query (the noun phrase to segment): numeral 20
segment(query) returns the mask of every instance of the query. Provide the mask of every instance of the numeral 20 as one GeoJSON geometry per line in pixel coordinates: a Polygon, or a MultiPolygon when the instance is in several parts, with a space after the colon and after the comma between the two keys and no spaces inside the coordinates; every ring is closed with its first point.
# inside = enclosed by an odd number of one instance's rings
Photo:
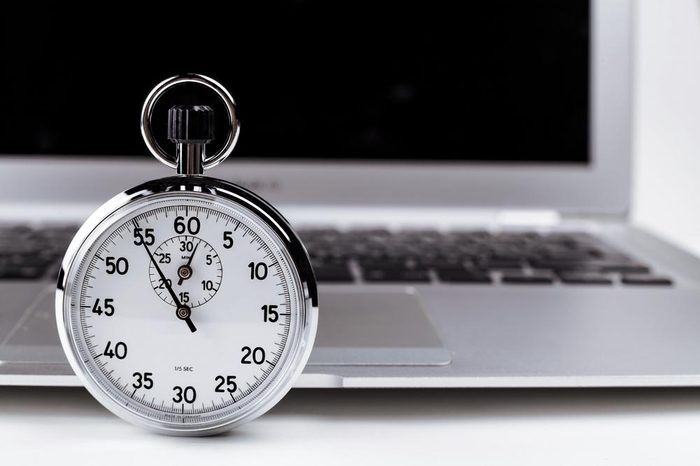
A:
{"type": "Polygon", "coordinates": [[[253,349],[245,345],[241,350],[243,354],[241,361],[242,364],[249,364],[253,363],[257,365],[262,364],[265,360],[265,350],[261,347],[257,347],[253,349]]]}
{"type": "Polygon", "coordinates": [[[155,287],[158,289],[167,289],[167,288],[172,286],[172,280],[170,279],[166,279],[165,281],[161,278],[159,278],[159,284],[155,287]]]}

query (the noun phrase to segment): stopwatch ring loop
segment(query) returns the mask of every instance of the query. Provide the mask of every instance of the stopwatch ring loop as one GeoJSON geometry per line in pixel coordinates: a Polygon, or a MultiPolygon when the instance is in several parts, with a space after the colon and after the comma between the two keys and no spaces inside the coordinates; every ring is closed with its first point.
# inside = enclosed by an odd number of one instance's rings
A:
{"type": "Polygon", "coordinates": [[[240,125],[237,116],[235,103],[229,92],[218,82],[206,76],[195,74],[185,74],[169,78],[156,85],[146,98],[141,113],[140,128],[145,144],[154,157],[171,168],[177,168],[177,156],[169,153],[162,148],[153,135],[151,121],[154,107],[164,93],[176,86],[188,83],[200,84],[214,91],[222,101],[226,108],[231,128],[224,144],[219,151],[210,156],[206,156],[203,162],[203,168],[208,169],[217,165],[227,158],[234,149],[239,135],[240,125]]]}

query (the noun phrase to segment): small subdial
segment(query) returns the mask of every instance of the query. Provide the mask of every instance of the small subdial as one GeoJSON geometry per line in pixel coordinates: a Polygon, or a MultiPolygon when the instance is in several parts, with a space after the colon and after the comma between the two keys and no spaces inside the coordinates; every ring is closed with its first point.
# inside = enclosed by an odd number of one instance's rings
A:
{"type": "Polygon", "coordinates": [[[167,239],[152,253],[168,282],[166,286],[152,262],[149,267],[149,275],[152,287],[158,296],[166,303],[175,306],[167,285],[171,286],[181,304],[194,308],[204,304],[214,297],[221,285],[223,272],[220,257],[212,246],[207,242],[200,238],[188,235],[181,235],[167,239]]]}

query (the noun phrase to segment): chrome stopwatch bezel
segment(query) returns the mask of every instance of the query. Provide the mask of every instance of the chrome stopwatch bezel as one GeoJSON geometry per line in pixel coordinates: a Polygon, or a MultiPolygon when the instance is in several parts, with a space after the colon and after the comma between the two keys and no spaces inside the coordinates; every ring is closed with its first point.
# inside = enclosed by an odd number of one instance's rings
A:
{"type": "Polygon", "coordinates": [[[285,218],[267,202],[253,193],[241,187],[224,181],[202,176],[193,177],[175,176],[147,182],[117,195],[94,212],[79,230],[68,248],[59,273],[56,295],[56,315],[59,334],[64,351],[72,367],[87,389],[99,402],[121,418],[154,431],[175,435],[211,435],[230,429],[260,416],[276,404],[292,387],[294,382],[302,372],[311,353],[318,323],[318,299],[316,282],[306,249],[285,218]],[[161,199],[169,195],[183,195],[212,200],[223,198],[250,211],[273,232],[289,262],[294,265],[292,272],[299,295],[301,310],[298,332],[288,342],[289,350],[285,365],[262,393],[231,416],[205,423],[176,425],[146,417],[125,406],[101,387],[79,355],[79,350],[71,321],[72,291],[80,263],[92,244],[89,240],[96,240],[110,227],[132,211],[131,206],[139,207],[151,200],[161,199]]]}

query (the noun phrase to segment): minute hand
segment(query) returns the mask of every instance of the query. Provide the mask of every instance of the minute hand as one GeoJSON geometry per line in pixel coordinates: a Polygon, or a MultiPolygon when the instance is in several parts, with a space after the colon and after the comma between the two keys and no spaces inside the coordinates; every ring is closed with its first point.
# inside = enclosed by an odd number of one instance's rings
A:
{"type": "MultiPolygon", "coordinates": [[[[162,271],[158,265],[158,264],[145,242],[142,243],[159,275],[163,284],[166,288],[171,296],[176,306],[176,310],[182,307],[182,305],[162,271]]],[[[192,333],[197,330],[190,317],[184,319],[192,333]]]]}
{"type": "MultiPolygon", "coordinates": [[[[193,250],[186,265],[187,268],[190,268],[191,266],[192,261],[198,247],[201,242],[201,239],[196,245],[193,250]]],[[[181,276],[178,281],[178,286],[182,285],[184,278],[181,276]]]]}

